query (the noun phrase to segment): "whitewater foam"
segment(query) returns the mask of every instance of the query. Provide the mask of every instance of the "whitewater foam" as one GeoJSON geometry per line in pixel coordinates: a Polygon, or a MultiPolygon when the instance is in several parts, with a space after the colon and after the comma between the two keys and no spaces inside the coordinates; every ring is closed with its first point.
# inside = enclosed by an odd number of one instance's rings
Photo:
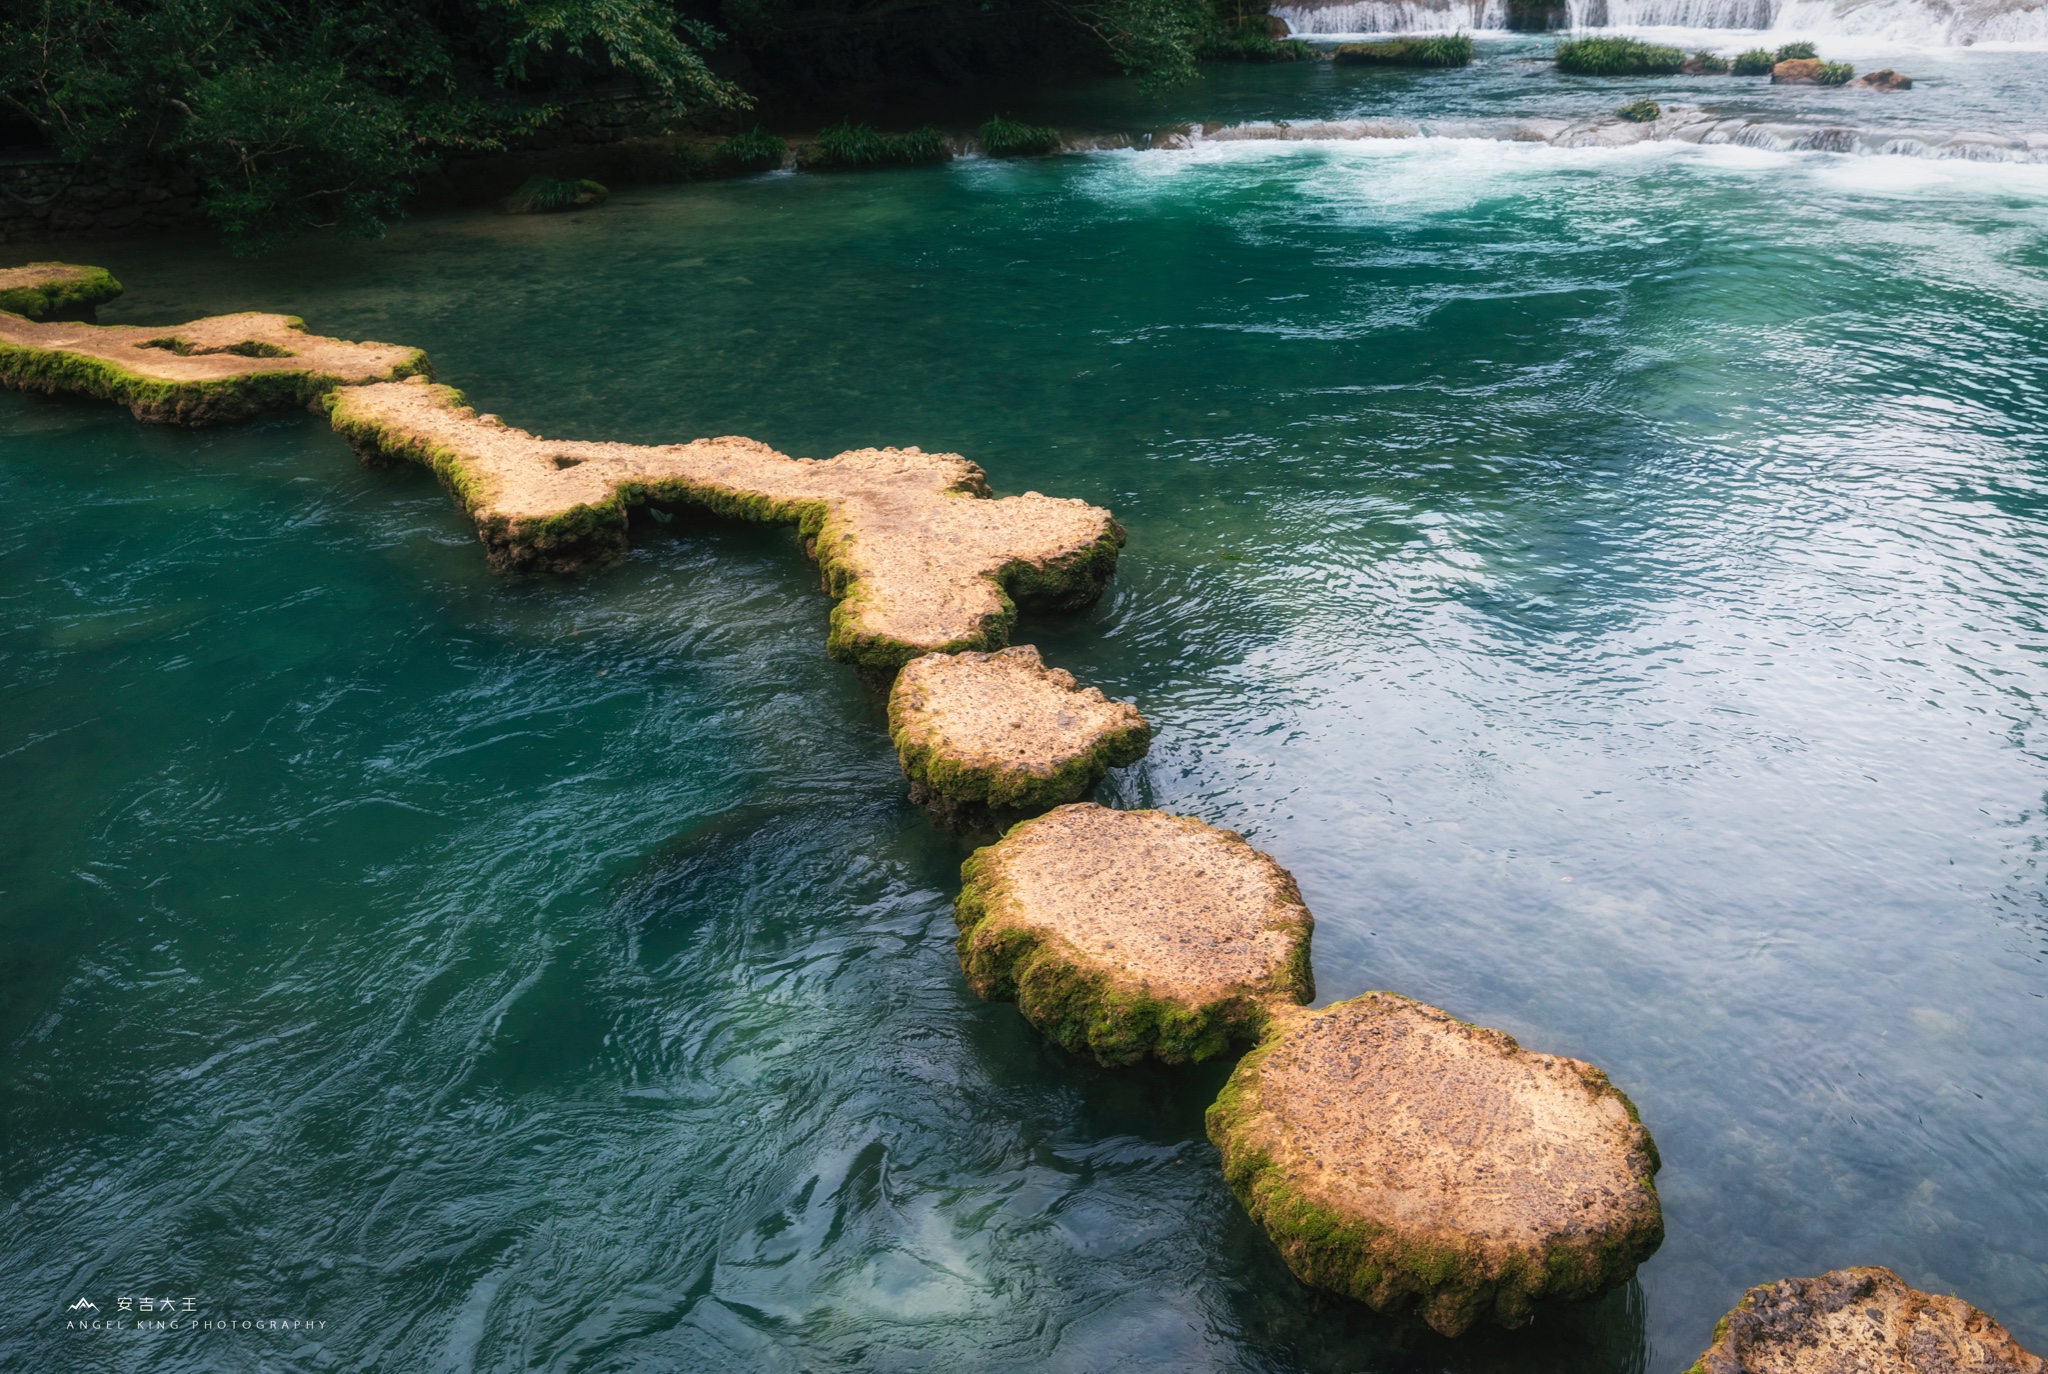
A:
{"type": "MultiPolygon", "coordinates": [[[[1873,39],[1910,47],[1968,46],[1985,43],[2032,48],[2048,47],[2048,0],[1566,0],[1565,9],[1571,29],[1743,31],[1807,37],[1873,39]]],[[[1332,4],[1282,5],[1272,10],[1297,34],[1319,36],[1408,32],[1497,32],[1508,28],[1505,0],[1342,0],[1332,4]]]]}

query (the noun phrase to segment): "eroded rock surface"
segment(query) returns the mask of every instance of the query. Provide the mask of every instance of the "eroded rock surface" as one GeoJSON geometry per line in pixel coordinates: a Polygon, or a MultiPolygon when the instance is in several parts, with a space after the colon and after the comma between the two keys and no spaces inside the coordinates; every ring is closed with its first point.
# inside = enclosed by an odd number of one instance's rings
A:
{"type": "Polygon", "coordinates": [[[1915,1290],[1883,1266],[1837,1270],[1815,1278],[1792,1278],[1754,1287],[1717,1327],[1714,1343],[1687,1374],[2043,1374],[2045,1361],[2021,1348],[2000,1324],[1965,1301],[1915,1290]]]}
{"type": "Polygon", "coordinates": [[[1308,954],[1313,922],[1288,871],[1234,833],[1159,811],[1118,811],[1086,803],[1064,806],[1013,828],[1001,842],[977,851],[963,867],[963,890],[956,906],[962,963],[971,985],[981,996],[1015,1001],[1030,1022],[1063,1046],[1113,1066],[1150,1056],[1172,1063],[1203,1060],[1254,1038],[1266,1027],[1272,1005],[1297,1005],[1313,996],[1308,954]]]}
{"type": "Polygon", "coordinates": [[[328,399],[331,420],[365,458],[420,462],[437,472],[475,520],[493,566],[503,570],[568,570],[618,557],[626,546],[628,506],[649,501],[692,504],[726,516],[798,526],[835,597],[828,648],[833,657],[882,674],[925,653],[1000,648],[1020,602],[1066,608],[1092,602],[1111,573],[1125,534],[1108,512],[1079,501],[1038,495],[993,499],[980,468],[963,458],[908,449],[864,449],[826,460],[792,459],[752,439],[731,437],[660,446],[544,439],[473,411],[452,388],[409,382],[346,388],[328,399]]]}
{"type": "Polygon", "coordinates": [[[1591,1297],[1625,1280],[1663,1239],[1655,1147],[1627,1100],[1597,1068],[1576,1060],[1522,1050],[1510,1036],[1460,1022],[1443,1011],[1388,993],[1377,992],[1284,1020],[1242,1061],[1207,1117],[1233,1190],[1302,1280],[1392,1311],[1413,1309],[1443,1334],[1456,1335],[1482,1319],[1512,1327],[1528,1320],[1537,1299],[1591,1297]]]}
{"type": "Polygon", "coordinates": [[[1852,88],[1871,90],[1883,93],[1893,93],[1911,89],[1913,85],[1912,79],[1890,68],[1886,68],[1863,75],[1850,83],[1852,88]]]}
{"type": "Polygon", "coordinates": [[[241,313],[207,318],[174,326],[104,326],[66,322],[41,322],[0,314],[0,384],[22,390],[76,393],[125,404],[140,421],[196,426],[240,420],[264,411],[303,407],[332,388],[424,374],[430,369],[422,351],[399,345],[351,342],[306,333],[302,320],[277,314],[241,313]]]}
{"type": "Polygon", "coordinates": [[[889,699],[889,727],[914,798],[950,817],[973,819],[977,812],[1039,810],[1083,797],[1111,768],[1135,762],[1149,747],[1150,727],[1134,705],[1107,699],[1098,689],[1081,687],[1069,672],[1044,666],[1036,647],[1018,646],[991,653],[932,654],[911,661],[897,676],[889,699]]]}
{"type": "Polygon", "coordinates": [[[96,307],[119,296],[123,288],[107,269],[59,262],[34,262],[19,267],[0,269],[0,310],[20,315],[30,320],[94,320],[96,307]]]}

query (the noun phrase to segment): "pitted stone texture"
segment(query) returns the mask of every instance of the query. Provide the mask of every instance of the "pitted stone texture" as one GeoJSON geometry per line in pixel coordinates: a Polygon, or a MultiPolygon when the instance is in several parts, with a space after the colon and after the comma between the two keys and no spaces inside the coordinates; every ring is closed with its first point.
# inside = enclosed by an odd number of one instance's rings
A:
{"type": "Polygon", "coordinates": [[[890,730],[915,799],[950,810],[973,804],[994,809],[1040,809],[1081,798],[1100,781],[1108,769],[1137,761],[1149,745],[1150,727],[1134,705],[1107,699],[1097,688],[1081,688],[1070,672],[1045,666],[1035,646],[1018,646],[991,653],[931,654],[912,661],[898,674],[889,699],[890,730]]]}
{"type": "Polygon", "coordinates": [[[1791,1278],[1752,1288],[1717,1328],[1715,1342],[1687,1374],[2043,1374],[2045,1361],[2023,1349],[1999,1323],[1963,1300],[1916,1291],[1884,1267],[1857,1267],[1830,1272],[1816,1278],[1791,1278]]]}
{"type": "Polygon", "coordinates": [[[565,571],[618,556],[625,546],[627,506],[648,500],[692,503],[722,514],[799,526],[824,570],[828,590],[843,599],[833,613],[831,653],[866,668],[890,672],[923,653],[1001,647],[1016,611],[1010,597],[1071,607],[1094,599],[1112,570],[1124,534],[1106,510],[1037,494],[993,500],[980,467],[956,455],[925,454],[917,449],[859,449],[828,460],[792,459],[752,439],[731,437],[660,446],[544,439],[469,409],[453,389],[414,381],[352,388],[329,398],[332,422],[364,455],[419,461],[438,472],[474,518],[496,568],[565,571]]]}
{"type": "Polygon", "coordinates": [[[1316,1012],[1296,1014],[1241,1063],[1208,1118],[1233,1188],[1301,1279],[1394,1311],[1412,1306],[1437,1330],[1454,1336],[1481,1318],[1518,1326],[1541,1297],[1589,1297],[1624,1280],[1663,1238],[1654,1146],[1626,1099],[1597,1068],[1579,1061],[1521,1050],[1512,1038],[1390,993],[1370,993],[1316,1012]]]}
{"type": "Polygon", "coordinates": [[[1204,1059],[1255,1036],[1266,1024],[1270,1004],[1305,1002],[1313,993],[1307,953],[1314,923],[1290,874],[1235,833],[1158,811],[1117,811],[1086,803],[1064,806],[1013,828],[1001,842],[978,851],[963,868],[961,957],[971,985],[983,996],[1016,999],[1026,1018],[1067,1047],[1115,1065],[1151,1055],[1172,1063],[1204,1059]]]}
{"type": "Polygon", "coordinates": [[[417,349],[397,345],[351,342],[307,333],[301,319],[277,314],[245,313],[211,317],[174,326],[95,325],[69,322],[41,322],[0,314],[0,381],[19,389],[86,394],[127,404],[138,419],[189,426],[228,422],[270,409],[302,407],[330,388],[411,376],[427,371],[426,357],[417,349]]]}
{"type": "Polygon", "coordinates": [[[96,307],[121,295],[122,287],[104,268],[46,261],[0,270],[0,309],[32,320],[59,319],[93,320],[96,307]]]}

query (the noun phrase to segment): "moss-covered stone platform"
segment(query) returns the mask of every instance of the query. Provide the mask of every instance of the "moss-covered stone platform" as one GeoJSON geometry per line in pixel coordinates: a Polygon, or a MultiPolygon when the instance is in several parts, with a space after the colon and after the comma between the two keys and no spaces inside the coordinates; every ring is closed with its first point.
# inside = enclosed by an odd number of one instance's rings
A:
{"type": "Polygon", "coordinates": [[[331,388],[426,374],[429,366],[421,350],[397,345],[350,342],[306,333],[302,320],[282,314],[245,313],[211,317],[175,326],[152,327],[35,321],[15,314],[0,314],[0,386],[49,393],[73,393],[124,404],[138,420],[192,426],[232,422],[266,411],[304,407],[331,388]]]}
{"type": "Polygon", "coordinates": [[[911,661],[897,676],[888,702],[890,730],[914,798],[949,819],[970,820],[1001,812],[1038,811],[1085,796],[1111,768],[1134,763],[1149,748],[1150,727],[1134,705],[1107,699],[1098,689],[1081,687],[1070,673],[1044,665],[1035,646],[1018,646],[991,653],[932,654],[911,661]]]}
{"type": "Polygon", "coordinates": [[[105,268],[56,262],[33,262],[20,267],[0,269],[0,309],[33,320],[94,320],[97,306],[118,297],[124,288],[105,268]]]}
{"type": "Polygon", "coordinates": [[[730,437],[659,446],[544,439],[468,409],[457,391],[418,380],[337,390],[328,399],[331,422],[367,460],[413,460],[434,470],[474,518],[494,568],[561,572],[618,557],[626,547],[628,507],[645,502],[692,504],[722,515],[798,526],[838,604],[832,612],[828,653],[869,671],[889,674],[924,653],[1000,648],[1021,602],[1065,608],[1092,602],[1113,570],[1125,533],[1104,509],[1034,493],[994,500],[980,468],[960,456],[865,448],[826,460],[792,459],[752,439],[730,437]]]}
{"type": "Polygon", "coordinates": [[[1304,1003],[1312,996],[1309,950],[1313,921],[1287,871],[1235,833],[1157,811],[1117,811],[1084,803],[1064,806],[1013,828],[1001,842],[975,852],[963,867],[964,888],[957,902],[960,956],[970,984],[983,997],[1016,1001],[1027,1020],[1061,1045],[1112,1066],[1151,1056],[1170,1063],[1201,1061],[1256,1039],[1270,1019],[1270,1006],[1304,1003]]]}
{"type": "Polygon", "coordinates": [[[1267,1231],[1298,1278],[1389,1311],[1416,1310],[1436,1331],[1455,1336],[1482,1319],[1513,1327],[1528,1320],[1537,1299],[1591,1297],[1623,1281],[1662,1241],[1656,1150],[1628,1100],[1591,1064],[1522,1050],[1509,1035],[1460,1022],[1444,1012],[1393,994],[1376,992],[1277,1022],[1272,1034],[1242,1061],[1207,1117],[1232,1190],[1267,1231]]]}
{"type": "Polygon", "coordinates": [[[2044,1374],[2044,1359],[2023,1349],[1999,1323],[1961,1299],[1916,1291],[1883,1266],[1837,1270],[1814,1278],[1790,1278],[1752,1288],[1716,1328],[1713,1343],[1687,1374],[2044,1374]]]}

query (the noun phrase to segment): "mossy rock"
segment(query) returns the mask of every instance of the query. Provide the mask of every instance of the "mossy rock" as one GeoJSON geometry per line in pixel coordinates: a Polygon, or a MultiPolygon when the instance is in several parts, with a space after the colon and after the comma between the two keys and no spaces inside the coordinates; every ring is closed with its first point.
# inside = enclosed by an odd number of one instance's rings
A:
{"type": "Polygon", "coordinates": [[[982,997],[1014,1001],[1028,1022],[1069,1050],[1115,1067],[1150,1057],[1172,1064],[1203,1061],[1256,1041],[1276,1006],[1296,1006],[1314,995],[1308,955],[1313,923],[1290,874],[1235,833],[1158,811],[1116,811],[1086,803],[1064,806],[1015,827],[998,843],[976,851],[962,867],[963,888],[956,905],[960,958],[970,986],[982,997]]]}
{"type": "Polygon", "coordinates": [[[1266,1040],[1242,1060],[1208,1115],[1208,1133],[1220,1151],[1229,1185],[1301,1280],[1392,1312],[1415,1311],[1438,1332],[1455,1336],[1481,1320],[1514,1327],[1529,1320],[1539,1299],[1588,1299],[1626,1280],[1662,1241],[1663,1223],[1653,1178],[1660,1161],[1631,1103],[1597,1068],[1579,1061],[1525,1051],[1510,1037],[1391,993],[1379,992],[1278,1020],[1266,1040]]]}
{"type": "Polygon", "coordinates": [[[1418,37],[1339,45],[1331,59],[1338,65],[1358,65],[1412,67],[1464,67],[1472,61],[1473,47],[1470,38],[1463,35],[1418,37]]]}
{"type": "Polygon", "coordinates": [[[370,342],[358,343],[309,334],[297,317],[248,313],[211,317],[175,326],[152,327],[32,321],[15,315],[0,315],[0,385],[20,390],[81,395],[125,405],[138,420],[194,427],[239,421],[267,411],[307,407],[335,388],[430,374],[426,355],[414,348],[370,342]]]}
{"type": "Polygon", "coordinates": [[[1913,1290],[1888,1269],[1874,1266],[1838,1270],[1813,1278],[1792,1278],[1754,1287],[1716,1327],[1712,1344],[1687,1374],[2001,1374],[2044,1374],[2044,1360],[2022,1348],[1998,1322],[1961,1299],[1913,1290]]]}
{"type": "Polygon", "coordinates": [[[1582,75],[1611,76],[1676,74],[1684,68],[1685,54],[1678,48],[1651,44],[1629,37],[1592,37],[1561,42],[1554,58],[1559,71],[1582,75]]]}
{"type": "Polygon", "coordinates": [[[1621,107],[1614,112],[1622,120],[1635,123],[1655,123],[1661,116],[1661,108],[1657,102],[1645,99],[1621,107]]]}
{"type": "Polygon", "coordinates": [[[537,175],[530,178],[505,200],[505,212],[514,214],[553,213],[591,208],[604,203],[609,193],[605,185],[589,179],[566,180],[546,175],[537,175]]]}
{"type": "Polygon", "coordinates": [[[1772,68],[1771,79],[1773,84],[1839,86],[1849,81],[1854,74],[1854,68],[1848,64],[1823,61],[1812,57],[1783,59],[1772,68]]]}
{"type": "Polygon", "coordinates": [[[1135,762],[1149,748],[1150,727],[1135,707],[1079,685],[1069,672],[1046,667],[1033,646],[1018,646],[990,653],[931,654],[911,661],[897,674],[888,703],[890,730],[914,798],[950,819],[969,824],[993,814],[1039,811],[1086,796],[1110,769],[1135,762]]]}
{"type": "Polygon", "coordinates": [[[366,460],[419,462],[440,476],[475,522],[494,570],[563,573],[615,560],[627,547],[627,510],[637,505],[690,505],[726,517],[795,526],[836,604],[831,612],[827,653],[874,676],[887,676],[921,654],[1001,648],[1020,603],[1072,608],[1094,600],[1113,571],[1125,533],[1108,512],[1082,502],[1032,493],[994,500],[980,468],[957,455],[924,453],[916,448],[851,450],[827,461],[793,459],[749,438],[729,437],[658,446],[542,438],[472,411],[452,388],[405,383],[347,389],[328,398],[330,420],[366,460]]]}
{"type": "Polygon", "coordinates": [[[120,296],[124,288],[105,268],[56,262],[34,262],[21,267],[0,269],[0,309],[34,321],[94,321],[97,306],[120,296]]]}

